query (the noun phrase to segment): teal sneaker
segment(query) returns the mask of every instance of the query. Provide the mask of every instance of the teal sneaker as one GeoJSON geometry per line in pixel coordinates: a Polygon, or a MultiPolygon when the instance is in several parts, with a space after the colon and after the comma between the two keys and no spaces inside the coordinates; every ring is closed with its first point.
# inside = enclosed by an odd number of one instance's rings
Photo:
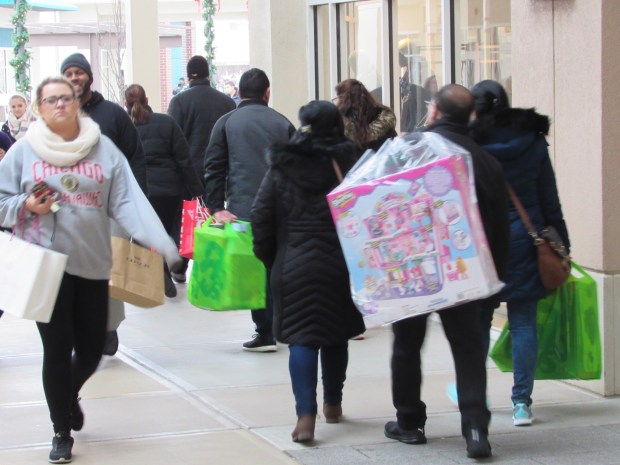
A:
{"type": "Polygon", "coordinates": [[[451,383],[447,385],[446,392],[447,396],[450,401],[454,406],[458,407],[458,395],[456,385],[457,384],[451,383]]]}
{"type": "Polygon", "coordinates": [[[532,415],[531,407],[524,403],[513,404],[513,422],[514,426],[529,426],[533,424],[534,418],[533,413],[532,415]]]}
{"type": "MultiPolygon", "coordinates": [[[[460,406],[459,405],[459,402],[457,389],[455,383],[451,383],[447,385],[446,390],[446,394],[451,403],[456,407],[460,406]]],[[[490,408],[490,401],[488,395],[486,398],[486,402],[487,408],[490,408]]]]}

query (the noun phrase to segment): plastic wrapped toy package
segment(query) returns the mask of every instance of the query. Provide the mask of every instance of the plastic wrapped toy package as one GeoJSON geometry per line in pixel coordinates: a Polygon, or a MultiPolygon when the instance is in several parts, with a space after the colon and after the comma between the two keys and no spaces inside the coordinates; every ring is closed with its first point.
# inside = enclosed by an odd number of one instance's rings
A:
{"type": "Polygon", "coordinates": [[[478,210],[473,175],[471,156],[466,150],[435,133],[413,133],[386,142],[378,152],[367,151],[339,185],[327,197],[350,275],[352,296],[368,327],[390,323],[401,319],[431,312],[493,295],[504,286],[497,276],[478,210]]]}

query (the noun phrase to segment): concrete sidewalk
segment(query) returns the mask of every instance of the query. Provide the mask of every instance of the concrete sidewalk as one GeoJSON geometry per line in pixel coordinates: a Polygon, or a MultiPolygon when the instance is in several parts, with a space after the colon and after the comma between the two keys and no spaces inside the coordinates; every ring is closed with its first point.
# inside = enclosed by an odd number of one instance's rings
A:
{"type": "MultiPolygon", "coordinates": [[[[184,285],[179,285],[179,296],[156,309],[147,310],[128,307],[128,317],[119,330],[121,346],[117,357],[105,357],[97,373],[80,392],[86,420],[84,430],[75,434],[74,463],[82,465],[254,465],[392,465],[416,464],[433,465],[476,462],[465,457],[465,441],[460,435],[459,413],[445,395],[446,385],[454,380],[452,359],[440,325],[431,321],[425,346],[423,399],[428,404],[427,445],[415,446],[401,444],[383,437],[383,424],[395,416],[391,403],[389,369],[391,334],[388,328],[369,329],[365,340],[350,342],[350,362],[343,403],[345,418],[341,424],[326,424],[322,418],[317,419],[316,442],[309,446],[296,445],[289,439],[296,420],[288,373],[288,350],[281,344],[277,353],[250,353],[241,351],[241,344],[250,337],[253,328],[249,312],[207,312],[190,307],[184,296],[184,285]]],[[[561,382],[537,381],[534,394],[535,425],[529,428],[512,427],[510,403],[511,374],[504,374],[489,366],[489,395],[493,416],[490,439],[494,457],[483,462],[515,464],[620,464],[620,399],[605,399],[561,382]]],[[[0,465],[46,464],[53,433],[41,385],[41,346],[35,323],[5,316],[0,319],[0,465]]]]}

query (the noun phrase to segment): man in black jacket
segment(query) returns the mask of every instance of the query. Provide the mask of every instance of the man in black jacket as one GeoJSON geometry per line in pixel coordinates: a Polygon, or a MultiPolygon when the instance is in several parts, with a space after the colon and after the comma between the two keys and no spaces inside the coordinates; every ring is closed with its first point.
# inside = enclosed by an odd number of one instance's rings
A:
{"type": "MultiPolygon", "coordinates": [[[[469,137],[467,124],[473,109],[473,97],[467,88],[451,83],[440,90],[429,108],[429,126],[426,131],[437,133],[466,149],[472,156],[477,197],[482,221],[499,277],[503,276],[508,252],[509,240],[508,198],[501,165],[469,137]]],[[[481,330],[480,313],[482,306],[498,304],[497,298],[491,298],[467,303],[438,312],[454,358],[462,433],[467,443],[467,456],[471,458],[482,458],[491,456],[491,447],[488,440],[488,427],[490,420],[490,413],[486,405],[486,357],[481,330]]],[[[426,405],[421,400],[421,384],[422,380],[420,352],[424,339],[428,314],[400,320],[392,325],[394,338],[391,366],[393,403],[397,411],[397,421],[390,421],[385,426],[385,436],[409,444],[426,444],[424,429],[426,420],[426,405]]]]}
{"type": "MultiPolygon", "coordinates": [[[[240,104],[236,110],[220,118],[214,126],[205,156],[205,202],[218,222],[228,222],[237,218],[249,221],[251,208],[268,166],[266,149],[273,144],[288,142],[295,129],[288,119],[268,106],[270,95],[270,82],[263,70],[253,68],[242,74],[239,84],[240,104]]],[[[271,294],[268,286],[267,293],[267,305],[265,309],[252,310],[252,318],[256,326],[256,335],[252,340],[243,344],[244,351],[271,352],[277,349],[272,330],[273,313],[270,300],[271,294]]]]}
{"type": "Polygon", "coordinates": [[[105,99],[100,93],[91,89],[93,78],[90,64],[82,54],[74,53],[63,61],[61,67],[61,73],[70,81],[80,101],[81,109],[98,124],[103,134],[110,138],[115,145],[121,150],[128,160],[133,173],[145,194],[147,189],[146,178],[146,161],[138,133],[125,109],[118,105],[105,99]]]}
{"type": "MultiPolygon", "coordinates": [[[[189,84],[189,88],[177,94],[170,102],[168,109],[168,113],[176,122],[182,130],[189,144],[191,161],[197,173],[203,173],[205,150],[209,142],[213,126],[220,117],[236,108],[235,102],[225,94],[211,87],[209,76],[209,66],[207,61],[204,57],[196,55],[189,60],[186,67],[189,84]]],[[[188,260],[184,259],[185,267],[171,275],[179,283],[185,282],[188,260]]],[[[180,231],[181,212],[179,212],[177,227],[180,231]]],[[[186,192],[185,199],[191,199],[190,195],[186,192]]]]}
{"type": "MultiPolygon", "coordinates": [[[[147,194],[146,160],[138,132],[126,111],[120,106],[107,100],[98,92],[91,89],[93,76],[90,64],[82,54],[74,53],[66,58],[61,65],[61,72],[71,83],[80,101],[81,109],[97,123],[105,136],[109,137],[112,141],[126,157],[134,175],[144,193],[147,194]]],[[[104,351],[104,355],[114,355],[118,347],[118,339],[117,328],[125,317],[124,304],[111,298],[108,317],[108,330],[104,351]]],[[[123,235],[119,230],[113,235],[123,235]]]]}

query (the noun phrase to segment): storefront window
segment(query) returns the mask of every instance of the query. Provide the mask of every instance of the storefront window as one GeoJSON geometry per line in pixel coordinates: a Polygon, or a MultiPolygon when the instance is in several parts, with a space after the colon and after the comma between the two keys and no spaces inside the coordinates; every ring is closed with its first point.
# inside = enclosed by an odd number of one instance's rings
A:
{"type": "Polygon", "coordinates": [[[504,86],[511,98],[511,0],[391,0],[361,0],[355,1],[325,0],[324,4],[318,0],[312,0],[315,18],[315,93],[318,98],[327,99],[333,97],[335,83],[348,78],[360,79],[378,101],[393,107],[399,117],[400,133],[412,131],[426,124],[427,103],[442,85],[453,82],[469,87],[484,79],[497,80],[504,86]],[[395,38],[392,55],[386,56],[392,30],[395,38]],[[384,28],[386,15],[395,19],[388,27],[384,28]],[[394,74],[400,72],[398,89],[394,74]],[[383,7],[388,4],[394,9],[391,13],[383,7]],[[454,24],[454,31],[448,31],[448,24],[454,24]],[[390,67],[391,57],[398,61],[390,67]]]}
{"type": "Polygon", "coordinates": [[[410,132],[424,124],[427,109],[425,103],[431,99],[438,89],[445,82],[442,73],[443,58],[441,0],[398,0],[398,23],[397,27],[400,74],[400,132],[410,132]]]}
{"type": "Polygon", "coordinates": [[[383,55],[381,47],[382,29],[381,31],[382,11],[381,0],[370,0],[339,4],[338,10],[340,37],[339,64],[339,77],[341,81],[348,78],[354,78],[362,82],[378,101],[382,103],[382,63],[383,55]]]}
{"type": "Polygon", "coordinates": [[[455,19],[455,39],[454,44],[456,59],[456,82],[469,88],[474,84],[482,80],[489,79],[498,81],[504,86],[511,98],[511,35],[510,0],[456,0],[454,9],[455,19]]]}

